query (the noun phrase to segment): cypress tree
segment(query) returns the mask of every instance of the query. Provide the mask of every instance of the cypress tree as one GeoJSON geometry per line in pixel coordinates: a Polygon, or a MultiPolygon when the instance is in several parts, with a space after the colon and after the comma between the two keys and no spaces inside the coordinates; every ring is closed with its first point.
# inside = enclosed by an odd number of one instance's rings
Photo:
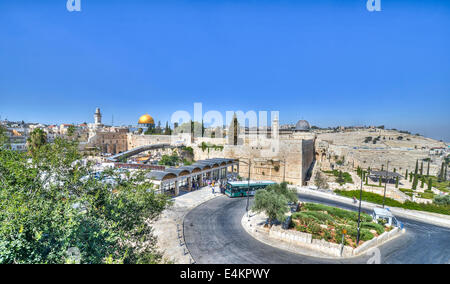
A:
{"type": "Polygon", "coordinates": [[[446,164],[445,168],[444,181],[447,181],[447,166],[446,164]]]}
{"type": "Polygon", "coordinates": [[[441,182],[443,180],[444,172],[444,162],[442,162],[441,169],[438,175],[438,182],[441,182]]]}
{"type": "Polygon", "coordinates": [[[382,184],[382,179],[380,175],[379,180],[379,186],[383,185],[382,184]]]}
{"type": "Polygon", "coordinates": [[[405,179],[408,179],[408,169],[406,169],[405,179]]]}
{"type": "Polygon", "coordinates": [[[412,185],[412,189],[415,190],[417,189],[418,181],[418,175],[414,175],[413,183],[412,185]]]}
{"type": "Polygon", "coordinates": [[[398,175],[396,178],[396,182],[395,187],[398,188],[399,186],[399,178],[398,175]]]}
{"type": "Polygon", "coordinates": [[[431,190],[432,188],[432,178],[429,178],[428,189],[431,190]]]}
{"type": "Polygon", "coordinates": [[[423,161],[421,162],[420,175],[423,175],[423,161]]]}
{"type": "Polygon", "coordinates": [[[424,188],[424,184],[425,180],[422,176],[421,181],[421,188],[424,188]]]}
{"type": "Polygon", "coordinates": [[[416,164],[414,174],[417,175],[418,173],[418,160],[416,160],[416,164]]]}
{"type": "Polygon", "coordinates": [[[431,159],[428,160],[427,172],[427,176],[429,176],[430,172],[430,161],[431,159]]]}

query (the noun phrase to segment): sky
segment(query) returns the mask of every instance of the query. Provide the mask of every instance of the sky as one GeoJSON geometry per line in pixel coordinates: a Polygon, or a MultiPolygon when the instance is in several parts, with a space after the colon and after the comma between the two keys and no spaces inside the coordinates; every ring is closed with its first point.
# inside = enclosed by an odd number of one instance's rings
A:
{"type": "Polygon", "coordinates": [[[176,110],[185,110],[193,115],[194,103],[203,103],[203,112],[215,110],[224,114],[228,111],[278,111],[281,124],[304,119],[319,127],[377,125],[409,131],[450,142],[450,1],[381,0],[381,12],[368,12],[365,0],[307,0],[301,1],[233,0],[145,0],[81,0],[81,12],[68,12],[65,0],[0,0],[0,119],[47,123],[91,123],[96,106],[102,109],[104,124],[135,125],[140,115],[148,113],[164,125],[176,110]]]}

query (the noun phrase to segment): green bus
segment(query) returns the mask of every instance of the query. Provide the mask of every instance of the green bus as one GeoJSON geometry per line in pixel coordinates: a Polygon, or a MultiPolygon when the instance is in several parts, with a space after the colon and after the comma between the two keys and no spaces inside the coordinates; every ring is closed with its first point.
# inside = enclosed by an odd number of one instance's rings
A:
{"type": "Polygon", "coordinates": [[[254,195],[256,190],[261,189],[263,189],[270,185],[276,184],[276,182],[270,181],[254,181],[250,180],[250,184],[248,181],[242,181],[228,182],[226,186],[225,193],[227,196],[232,197],[246,197],[247,195],[247,190],[248,192],[250,197],[254,195]]]}

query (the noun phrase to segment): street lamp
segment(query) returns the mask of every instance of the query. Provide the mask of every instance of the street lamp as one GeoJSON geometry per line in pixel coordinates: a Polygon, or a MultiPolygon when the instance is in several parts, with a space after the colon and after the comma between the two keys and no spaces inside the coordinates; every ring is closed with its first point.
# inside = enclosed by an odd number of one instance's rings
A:
{"type": "Polygon", "coordinates": [[[361,178],[360,195],[359,203],[358,216],[357,234],[357,238],[356,242],[357,246],[359,244],[360,236],[360,223],[361,207],[362,197],[363,179],[363,171],[361,174],[361,178]]]}
{"type": "Polygon", "coordinates": [[[384,190],[383,205],[383,209],[385,206],[386,190],[387,188],[388,172],[389,161],[387,161],[386,175],[385,186],[384,190]]]}
{"type": "Polygon", "coordinates": [[[286,170],[286,160],[285,158],[281,161],[279,162],[283,163],[283,182],[285,182],[286,170]]]}
{"type": "Polygon", "coordinates": [[[250,176],[251,162],[250,158],[248,158],[249,162],[248,163],[240,160],[239,161],[243,163],[248,165],[248,178],[247,195],[247,201],[246,206],[247,218],[249,214],[249,199],[250,183],[250,176]]]}

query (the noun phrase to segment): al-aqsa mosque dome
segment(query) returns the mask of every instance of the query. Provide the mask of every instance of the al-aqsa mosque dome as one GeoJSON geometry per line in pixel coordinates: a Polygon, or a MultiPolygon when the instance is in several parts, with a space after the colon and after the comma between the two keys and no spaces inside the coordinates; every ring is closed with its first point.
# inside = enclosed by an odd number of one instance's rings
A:
{"type": "Polygon", "coordinates": [[[148,127],[154,126],[155,124],[154,119],[148,114],[144,114],[146,115],[142,115],[139,119],[138,124],[141,125],[148,127]]]}
{"type": "Polygon", "coordinates": [[[294,130],[297,131],[309,131],[311,127],[310,126],[309,122],[305,120],[299,120],[296,125],[294,130]]]}

